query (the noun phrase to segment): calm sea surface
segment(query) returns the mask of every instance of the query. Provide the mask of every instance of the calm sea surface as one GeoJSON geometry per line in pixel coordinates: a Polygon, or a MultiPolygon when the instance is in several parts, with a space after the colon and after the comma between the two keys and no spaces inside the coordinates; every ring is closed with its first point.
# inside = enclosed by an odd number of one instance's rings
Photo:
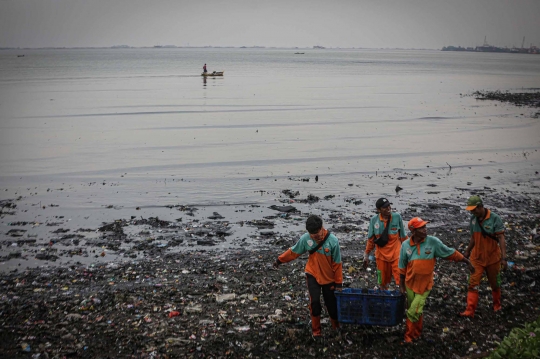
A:
{"type": "Polygon", "coordinates": [[[111,203],[124,206],[261,201],[262,192],[290,188],[316,194],[381,194],[392,192],[396,183],[410,191],[424,192],[434,170],[444,173],[452,166],[452,175],[445,174],[448,188],[458,187],[476,177],[475,185],[483,186],[484,176],[492,177],[490,184],[511,185],[523,180],[537,180],[540,142],[540,120],[529,118],[532,110],[498,103],[477,101],[465,95],[477,90],[520,90],[540,87],[540,56],[527,55],[425,51],[246,49],[85,49],[77,50],[0,50],[0,187],[2,199],[35,192],[35,201],[46,201],[54,190],[56,203],[72,208],[84,208],[111,203]],[[381,189],[382,175],[420,173],[413,182],[387,181],[381,189]],[[204,62],[210,71],[225,71],[225,77],[204,79],[200,75],[204,62]],[[298,181],[309,176],[310,182],[298,181]]]}

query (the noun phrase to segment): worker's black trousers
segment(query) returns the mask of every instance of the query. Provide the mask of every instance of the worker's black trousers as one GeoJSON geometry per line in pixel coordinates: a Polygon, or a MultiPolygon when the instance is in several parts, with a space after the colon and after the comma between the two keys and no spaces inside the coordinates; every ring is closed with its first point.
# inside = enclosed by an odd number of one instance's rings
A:
{"type": "Polygon", "coordinates": [[[334,293],[335,283],[331,283],[323,285],[320,285],[312,275],[306,273],[306,280],[309,294],[310,298],[310,304],[311,316],[316,317],[320,316],[322,311],[321,300],[321,290],[323,296],[326,307],[329,314],[330,318],[334,319],[338,319],[337,312],[337,302],[334,293]]]}

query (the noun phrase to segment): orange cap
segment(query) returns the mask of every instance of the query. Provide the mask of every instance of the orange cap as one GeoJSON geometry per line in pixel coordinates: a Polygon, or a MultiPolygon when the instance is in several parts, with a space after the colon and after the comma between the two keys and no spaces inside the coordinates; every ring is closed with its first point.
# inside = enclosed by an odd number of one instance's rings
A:
{"type": "Polygon", "coordinates": [[[426,221],[425,221],[419,217],[415,217],[408,222],[408,227],[412,232],[412,230],[420,228],[424,226],[428,223],[430,222],[426,221]]]}

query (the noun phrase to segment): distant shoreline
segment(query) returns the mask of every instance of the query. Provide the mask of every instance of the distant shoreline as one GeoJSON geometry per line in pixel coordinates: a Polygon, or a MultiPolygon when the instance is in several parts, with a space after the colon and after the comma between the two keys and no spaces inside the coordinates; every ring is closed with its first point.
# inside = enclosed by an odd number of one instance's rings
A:
{"type": "Polygon", "coordinates": [[[405,50],[428,51],[440,51],[439,49],[425,48],[372,48],[354,47],[350,48],[340,47],[275,47],[253,46],[243,46],[239,47],[237,46],[143,46],[139,47],[129,46],[112,46],[110,47],[0,47],[0,51],[5,50],[70,50],[93,49],[111,49],[115,50],[130,49],[269,49],[292,50],[369,50],[405,50]]]}

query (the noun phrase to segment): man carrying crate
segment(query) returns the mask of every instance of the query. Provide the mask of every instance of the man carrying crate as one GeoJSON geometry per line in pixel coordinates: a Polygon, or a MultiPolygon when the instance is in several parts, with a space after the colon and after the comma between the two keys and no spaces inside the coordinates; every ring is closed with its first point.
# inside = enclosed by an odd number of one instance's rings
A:
{"type": "Polygon", "coordinates": [[[310,308],[312,327],[312,334],[314,339],[318,339],[322,338],[320,317],[322,309],[321,304],[320,297],[322,293],[327,310],[331,319],[332,328],[338,330],[339,326],[337,310],[337,302],[334,294],[334,290],[341,290],[343,281],[342,272],[342,264],[338,239],[323,227],[323,223],[321,218],[315,215],[310,215],[306,221],[306,228],[308,232],[301,236],[300,240],[292,247],[279,256],[273,265],[276,270],[283,263],[289,262],[297,258],[305,252],[309,252],[309,256],[305,269],[306,281],[310,298],[310,308]]]}
{"type": "Polygon", "coordinates": [[[468,266],[471,273],[476,272],[470,261],[455,249],[447,247],[441,240],[433,236],[428,236],[426,226],[427,222],[416,216],[408,222],[408,227],[412,234],[410,238],[402,243],[399,260],[400,280],[400,292],[407,295],[407,301],[405,342],[410,343],[421,336],[423,321],[423,309],[426,300],[433,286],[433,274],[437,257],[458,262],[465,262],[468,266]]]}
{"type": "Polygon", "coordinates": [[[381,198],[376,201],[376,207],[378,214],[371,218],[368,231],[368,240],[364,256],[363,267],[367,269],[369,262],[369,254],[376,247],[376,253],[375,253],[377,269],[378,283],[381,289],[385,291],[393,276],[397,286],[399,283],[399,274],[398,263],[400,250],[402,242],[407,239],[401,215],[396,212],[392,212],[391,203],[385,198],[381,198]]]}

